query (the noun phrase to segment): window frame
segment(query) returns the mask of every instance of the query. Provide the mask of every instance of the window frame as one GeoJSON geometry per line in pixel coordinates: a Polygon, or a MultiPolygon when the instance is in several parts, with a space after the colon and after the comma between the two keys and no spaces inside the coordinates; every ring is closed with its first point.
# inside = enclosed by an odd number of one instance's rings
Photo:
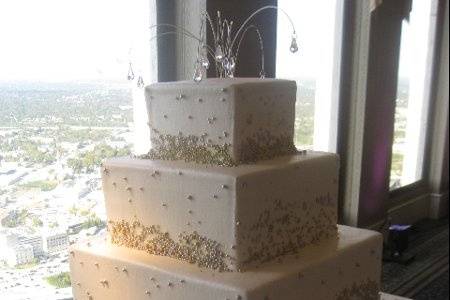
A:
{"type": "MultiPolygon", "coordinates": [[[[336,149],[341,158],[339,201],[339,222],[356,226],[368,226],[386,219],[394,209],[403,205],[412,199],[430,196],[430,172],[433,159],[431,156],[434,131],[432,122],[437,110],[436,103],[439,69],[440,46],[442,38],[445,10],[448,0],[434,0],[436,16],[430,28],[433,40],[433,48],[430,52],[432,63],[428,65],[427,90],[426,96],[429,102],[422,173],[422,178],[416,182],[391,191],[389,187],[389,178],[392,155],[393,130],[395,106],[384,98],[382,105],[390,105],[388,112],[392,113],[387,124],[383,130],[390,154],[383,158],[383,179],[388,179],[379,187],[375,211],[364,211],[364,205],[367,205],[367,190],[372,188],[366,177],[374,168],[373,164],[368,165],[365,159],[372,157],[376,152],[372,149],[369,140],[376,134],[370,127],[376,118],[367,109],[373,106],[375,99],[371,92],[375,91],[381,97],[393,97],[393,88],[390,82],[388,87],[381,86],[381,90],[377,91],[373,86],[379,84],[382,77],[375,67],[374,57],[379,57],[383,47],[370,47],[375,45],[374,34],[381,41],[389,44],[390,55],[397,55],[400,50],[401,26],[405,11],[411,4],[410,0],[384,0],[379,7],[373,7],[374,1],[338,0],[343,7],[343,19],[340,40],[340,68],[336,71],[339,75],[337,103],[338,107],[337,144],[336,149]],[[388,18],[397,13],[394,28],[396,35],[389,38],[379,35],[378,31],[383,30],[383,18],[388,18]],[[384,10],[384,15],[380,17],[380,10],[384,10]]],[[[239,5],[235,5],[236,1],[202,0],[209,14],[215,14],[217,10],[226,11],[226,15],[235,15],[237,24],[250,12],[266,4],[277,5],[277,0],[268,0],[258,4],[253,1],[239,1],[239,5]]],[[[266,27],[271,27],[265,32],[266,68],[268,78],[275,75],[276,31],[270,24],[276,24],[277,14],[264,14],[266,27]]],[[[254,65],[252,61],[243,59],[240,65],[244,72],[237,71],[237,76],[247,75],[245,71],[253,73],[254,65]]],[[[390,56],[391,64],[387,66],[389,74],[398,75],[398,66],[390,56]]],[[[250,46],[243,51],[244,56],[257,51],[250,46]]],[[[177,49],[181,46],[176,43],[175,55],[186,55],[177,49]]],[[[178,58],[176,68],[181,68],[178,58]]],[[[429,211],[421,211],[424,217],[429,211]]],[[[181,80],[175,76],[171,80],[181,80]]],[[[212,39],[207,34],[207,40],[212,39]]],[[[184,62],[190,62],[185,57],[184,62]]]]}
{"type": "Polygon", "coordinates": [[[442,41],[441,37],[443,33],[443,24],[445,1],[433,0],[431,11],[432,11],[430,16],[429,43],[433,47],[429,51],[427,59],[426,89],[426,93],[424,101],[428,101],[427,124],[425,131],[425,145],[423,153],[422,172],[420,179],[407,185],[389,191],[389,207],[394,207],[404,201],[427,193],[429,190],[427,174],[429,174],[431,161],[431,146],[433,131],[432,121],[436,113],[436,99],[439,81],[438,80],[439,74],[440,54],[442,41]]]}
{"type": "MultiPolygon", "coordinates": [[[[369,172],[362,164],[363,156],[368,150],[368,145],[364,140],[364,136],[374,134],[361,129],[374,117],[364,110],[371,100],[367,94],[367,86],[374,83],[366,77],[373,75],[368,67],[368,61],[381,50],[374,51],[370,46],[373,31],[370,27],[379,25],[373,22],[371,9],[368,3],[362,3],[358,1],[346,1],[344,11],[346,20],[343,40],[345,41],[342,52],[343,58],[342,63],[341,88],[338,136],[338,152],[341,157],[341,178],[339,203],[340,217],[340,222],[356,226],[369,226],[382,223],[408,203],[416,199],[422,202],[417,205],[422,209],[419,213],[405,211],[400,213],[407,216],[399,219],[414,221],[415,213],[419,218],[428,216],[430,192],[429,180],[431,163],[434,159],[431,155],[433,128],[432,121],[436,112],[436,98],[439,75],[440,54],[445,8],[449,1],[441,0],[435,0],[434,10],[436,17],[432,20],[430,38],[433,38],[433,48],[430,52],[432,64],[428,64],[428,80],[426,96],[429,100],[428,119],[426,131],[424,155],[423,160],[422,178],[416,182],[391,191],[387,182],[385,186],[385,192],[381,192],[378,201],[378,211],[372,216],[361,216],[361,207],[366,204],[367,188],[361,186],[364,179],[364,172],[369,172]]],[[[389,170],[384,170],[387,177],[390,173],[391,157],[389,157],[389,170]]],[[[399,35],[397,39],[399,51],[401,35],[399,35]]],[[[390,130],[390,126],[386,126],[385,131],[390,130]]],[[[405,8],[409,4],[404,1],[405,8]]],[[[398,66],[394,72],[398,74],[398,66]]],[[[393,138],[390,143],[392,147],[393,138]]]]}

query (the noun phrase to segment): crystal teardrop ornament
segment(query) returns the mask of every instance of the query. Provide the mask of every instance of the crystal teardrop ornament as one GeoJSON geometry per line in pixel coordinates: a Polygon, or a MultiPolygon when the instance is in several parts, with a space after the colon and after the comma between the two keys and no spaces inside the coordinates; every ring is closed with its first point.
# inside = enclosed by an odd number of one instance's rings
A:
{"type": "Polygon", "coordinates": [[[234,57],[232,57],[229,59],[230,69],[234,71],[236,66],[236,62],[234,57]]]}
{"type": "Polygon", "coordinates": [[[221,62],[223,61],[224,57],[223,50],[222,52],[222,47],[219,45],[218,45],[215,52],[215,57],[216,61],[220,63],[221,62]]]}
{"type": "Polygon", "coordinates": [[[259,73],[261,79],[265,79],[266,78],[266,74],[264,69],[260,71],[260,75],[259,73]]]}
{"type": "Polygon", "coordinates": [[[197,83],[201,82],[203,78],[203,71],[201,67],[200,68],[200,64],[197,64],[194,71],[193,80],[197,83]]]}
{"type": "Polygon", "coordinates": [[[129,64],[129,68],[127,76],[127,80],[131,81],[134,80],[135,77],[131,62],[129,64]]]}
{"type": "Polygon", "coordinates": [[[139,88],[143,88],[144,86],[144,82],[142,76],[139,76],[137,82],[137,87],[139,88]]]}
{"type": "Polygon", "coordinates": [[[207,57],[206,56],[202,56],[200,59],[200,64],[201,64],[203,68],[208,69],[209,69],[210,65],[210,63],[207,57]]]}
{"type": "Polygon", "coordinates": [[[294,53],[298,52],[299,48],[298,47],[297,41],[295,36],[293,36],[292,39],[290,47],[290,50],[293,54],[294,53]]]}
{"type": "Polygon", "coordinates": [[[202,66],[204,69],[208,70],[210,66],[210,62],[208,58],[208,54],[206,46],[202,43],[199,48],[198,53],[198,57],[199,57],[198,61],[202,66]]]}
{"type": "Polygon", "coordinates": [[[236,67],[236,62],[234,58],[235,57],[231,57],[229,60],[229,77],[232,78],[234,77],[234,75],[236,67]]]}
{"type": "Polygon", "coordinates": [[[223,69],[225,72],[225,76],[228,77],[232,77],[230,76],[231,74],[231,64],[229,59],[227,58],[229,57],[224,57],[222,61],[222,65],[223,69]]]}

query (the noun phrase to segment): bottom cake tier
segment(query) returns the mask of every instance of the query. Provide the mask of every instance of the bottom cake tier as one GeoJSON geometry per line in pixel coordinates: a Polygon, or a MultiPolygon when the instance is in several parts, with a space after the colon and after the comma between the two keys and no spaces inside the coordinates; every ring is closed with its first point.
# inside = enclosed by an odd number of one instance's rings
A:
{"type": "Polygon", "coordinates": [[[75,299],[141,300],[145,299],[168,300],[348,300],[379,300],[382,240],[380,233],[343,226],[339,226],[339,237],[321,244],[309,246],[298,255],[286,257],[274,263],[268,264],[244,273],[232,272],[222,273],[205,269],[169,258],[150,255],[142,251],[132,250],[111,245],[104,241],[93,242],[87,245],[77,245],[72,248],[70,261],[72,286],[75,299]]]}

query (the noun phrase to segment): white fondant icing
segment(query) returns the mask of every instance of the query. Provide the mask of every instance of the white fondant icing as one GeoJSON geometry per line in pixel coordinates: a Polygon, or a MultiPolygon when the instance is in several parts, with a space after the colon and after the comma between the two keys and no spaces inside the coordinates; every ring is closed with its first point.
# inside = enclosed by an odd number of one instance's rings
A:
{"type": "Polygon", "coordinates": [[[108,160],[105,165],[109,172],[103,174],[103,187],[108,219],[115,222],[124,220],[130,223],[137,219],[145,226],[158,225],[174,239],[184,232],[197,232],[201,235],[222,244],[224,252],[234,258],[233,265],[228,265],[230,269],[244,269],[287,253],[296,252],[303,246],[324,238],[327,231],[332,237],[337,220],[337,194],[338,160],[337,156],[325,153],[312,152],[306,155],[292,155],[250,165],[243,165],[233,168],[188,164],[181,162],[158,161],[123,158],[108,160]],[[288,245],[295,245],[294,249],[288,245]]]}
{"type": "MultiPolygon", "coordinates": [[[[249,300],[296,300],[300,299],[334,300],[343,295],[343,291],[356,287],[365,288],[367,282],[371,282],[370,287],[379,286],[381,269],[381,252],[382,236],[371,231],[339,226],[339,238],[305,248],[299,255],[287,257],[282,263],[274,263],[263,266],[256,270],[243,273],[221,273],[201,268],[169,258],[149,255],[143,252],[116,247],[100,242],[88,247],[79,245],[73,248],[74,254],[70,259],[72,273],[73,291],[76,299],[86,299],[87,292],[95,299],[121,300],[125,299],[142,300],[146,299],[165,300],[232,300],[236,299],[249,300]],[[100,280],[106,280],[108,284],[102,284],[100,280]],[[98,268],[93,264],[98,262],[98,268]],[[84,264],[80,265],[81,260],[84,264]]],[[[340,299],[369,300],[355,296],[340,299]]]]}
{"type": "Polygon", "coordinates": [[[146,88],[146,98],[149,117],[149,124],[153,130],[152,138],[161,134],[177,135],[204,137],[205,143],[217,145],[230,144],[230,154],[233,160],[237,162],[251,158],[253,154],[248,146],[250,140],[264,139],[269,134],[271,139],[280,138],[293,142],[295,112],[296,90],[296,85],[294,81],[271,79],[234,78],[236,79],[207,79],[199,83],[188,81],[152,84],[146,88]]]}

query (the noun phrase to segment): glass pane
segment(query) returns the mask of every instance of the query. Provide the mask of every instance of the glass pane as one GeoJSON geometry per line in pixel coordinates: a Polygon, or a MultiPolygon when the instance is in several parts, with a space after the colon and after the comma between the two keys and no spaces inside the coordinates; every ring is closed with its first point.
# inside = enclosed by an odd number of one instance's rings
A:
{"type": "Polygon", "coordinates": [[[335,76],[338,64],[337,58],[339,54],[338,48],[339,40],[337,24],[342,20],[336,18],[341,15],[341,10],[337,0],[323,0],[319,1],[301,0],[279,0],[277,4],[290,15],[296,27],[299,52],[292,54],[289,50],[291,38],[291,29],[290,24],[285,16],[280,13],[278,18],[277,51],[277,78],[291,79],[297,82],[298,88],[296,109],[295,142],[297,147],[303,149],[311,149],[329,151],[335,151],[337,119],[336,117],[337,109],[336,101],[338,80],[335,76]]]}
{"type": "Polygon", "coordinates": [[[409,21],[404,21],[402,27],[402,33],[398,84],[395,117],[394,142],[392,152],[391,179],[391,190],[416,182],[422,178],[424,150],[428,109],[427,88],[427,67],[429,60],[430,42],[429,38],[432,1],[423,1],[417,0],[413,2],[413,6],[409,21]]]}
{"type": "Polygon", "coordinates": [[[0,2],[0,219],[0,299],[71,299],[71,293],[68,260],[68,245],[93,235],[101,237],[105,232],[105,215],[100,176],[100,162],[106,157],[128,155],[132,150],[134,142],[134,103],[138,100],[132,95],[144,93],[136,88],[136,82],[126,81],[130,59],[135,63],[134,75],[139,76],[142,63],[139,59],[140,40],[149,41],[142,33],[148,31],[147,0],[135,1],[131,6],[129,1],[85,0],[54,1],[50,0],[8,0],[0,2]]]}

